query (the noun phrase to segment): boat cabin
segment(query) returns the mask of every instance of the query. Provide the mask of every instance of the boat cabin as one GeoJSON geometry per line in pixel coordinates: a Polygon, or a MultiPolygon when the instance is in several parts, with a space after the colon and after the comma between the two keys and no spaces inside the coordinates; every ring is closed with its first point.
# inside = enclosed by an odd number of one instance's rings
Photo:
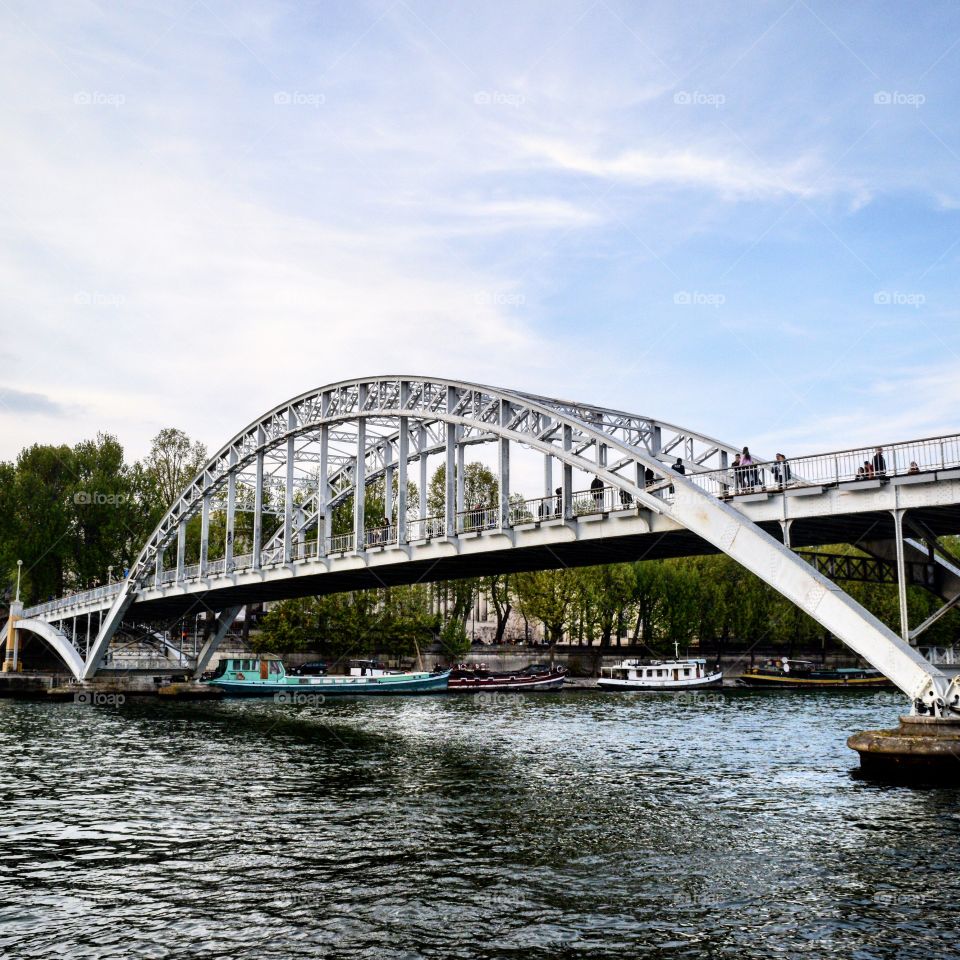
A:
{"type": "Polygon", "coordinates": [[[622,680],[642,681],[652,683],[664,683],[682,680],[693,680],[705,677],[707,673],[705,659],[688,659],[690,660],[668,662],[656,661],[623,660],[615,666],[602,668],[600,677],[622,680]]]}
{"type": "Polygon", "coordinates": [[[379,661],[371,660],[356,659],[349,662],[348,676],[384,676],[390,674],[385,664],[379,661]]]}
{"type": "Polygon", "coordinates": [[[286,674],[283,662],[277,657],[251,657],[247,658],[230,658],[220,661],[214,679],[225,679],[238,681],[265,680],[277,681],[283,678],[286,674]]]}

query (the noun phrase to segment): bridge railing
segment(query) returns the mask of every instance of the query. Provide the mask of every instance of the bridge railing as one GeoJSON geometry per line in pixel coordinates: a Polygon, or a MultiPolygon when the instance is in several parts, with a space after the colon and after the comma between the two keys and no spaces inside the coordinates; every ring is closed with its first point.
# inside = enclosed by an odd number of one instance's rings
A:
{"type": "Polygon", "coordinates": [[[414,520],[408,520],[407,527],[407,535],[409,540],[426,540],[444,537],[446,533],[446,527],[445,518],[441,516],[433,516],[435,517],[418,518],[414,520]]]}
{"type": "Polygon", "coordinates": [[[767,461],[693,474],[689,478],[707,492],[722,498],[760,492],[778,492],[788,488],[827,486],[933,473],[940,471],[960,468],[960,434],[886,445],[882,447],[864,447],[779,461],[767,461]]]}
{"type": "Polygon", "coordinates": [[[62,609],[66,606],[83,606],[93,602],[114,596],[120,592],[124,581],[120,580],[112,583],[103,585],[58,599],[48,601],[25,609],[22,615],[26,618],[39,616],[62,609]]]}
{"type": "Polygon", "coordinates": [[[398,528],[394,525],[388,525],[374,528],[369,528],[365,530],[365,547],[371,547],[385,546],[397,542],[398,528]]]}
{"type": "Polygon", "coordinates": [[[456,533],[471,532],[478,532],[484,530],[498,529],[501,525],[500,511],[497,507],[479,506],[458,512],[456,516],[456,533]]]}
{"type": "MultiPolygon", "coordinates": [[[[851,484],[960,469],[960,435],[949,435],[874,447],[860,447],[823,454],[757,463],[686,475],[688,479],[713,496],[726,499],[744,494],[781,491],[794,488],[851,484]]],[[[634,508],[632,497],[616,488],[607,485],[571,492],[573,516],[607,513],[634,508]]],[[[25,609],[25,617],[43,617],[112,598],[119,592],[124,581],[118,581],[25,609]]],[[[508,524],[514,526],[561,517],[562,498],[555,495],[510,502],[508,524]]],[[[499,508],[486,506],[459,511],[454,525],[457,533],[500,528],[499,508]]],[[[413,541],[446,537],[446,521],[442,515],[408,520],[407,539],[413,541]]],[[[208,562],[204,576],[217,576],[252,568],[252,554],[235,556],[228,566],[224,558],[208,562]]],[[[397,543],[399,529],[393,524],[365,531],[363,547],[397,543]]],[[[328,538],[326,554],[342,554],[354,551],[354,534],[348,533],[328,538]]],[[[293,560],[305,560],[317,556],[317,540],[296,541],[291,552],[293,560]]],[[[668,500],[675,494],[669,475],[646,484],[647,491],[668,500]]],[[[261,565],[283,562],[283,546],[264,551],[261,565]]],[[[198,563],[183,567],[183,580],[196,579],[201,574],[198,563]]],[[[162,571],[159,580],[163,586],[177,581],[176,567],[162,571]]]]}

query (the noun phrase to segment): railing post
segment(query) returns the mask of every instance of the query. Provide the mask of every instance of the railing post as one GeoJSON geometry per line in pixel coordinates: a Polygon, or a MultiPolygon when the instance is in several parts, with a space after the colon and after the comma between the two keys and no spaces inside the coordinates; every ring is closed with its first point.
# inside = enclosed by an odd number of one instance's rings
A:
{"type": "Polygon", "coordinates": [[[361,415],[367,400],[367,384],[360,384],[358,388],[358,410],[356,460],[354,476],[354,551],[362,551],[365,547],[365,467],[366,445],[366,419],[361,415]]]}
{"type": "Polygon", "coordinates": [[[834,481],[836,485],[839,485],[839,463],[838,458],[836,455],[833,457],[834,465],[834,481]]]}

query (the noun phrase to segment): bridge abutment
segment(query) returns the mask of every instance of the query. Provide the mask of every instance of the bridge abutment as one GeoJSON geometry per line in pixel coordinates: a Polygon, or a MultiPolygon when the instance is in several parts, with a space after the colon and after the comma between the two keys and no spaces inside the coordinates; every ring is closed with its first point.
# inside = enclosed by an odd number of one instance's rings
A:
{"type": "Polygon", "coordinates": [[[862,774],[866,777],[898,782],[960,784],[960,718],[908,715],[900,718],[899,727],[894,730],[876,730],[857,733],[848,738],[847,745],[859,754],[862,774]]]}

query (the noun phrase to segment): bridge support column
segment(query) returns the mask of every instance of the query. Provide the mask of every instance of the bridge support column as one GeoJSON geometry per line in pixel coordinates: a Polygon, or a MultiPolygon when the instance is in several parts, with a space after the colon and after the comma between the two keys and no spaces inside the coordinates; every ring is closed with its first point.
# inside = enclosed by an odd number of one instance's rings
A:
{"type": "Polygon", "coordinates": [[[255,476],[252,557],[252,565],[254,569],[260,569],[262,565],[261,551],[262,547],[262,528],[264,465],[264,455],[263,446],[265,439],[263,429],[258,428],[258,450],[256,456],[255,476]]]}
{"type": "Polygon", "coordinates": [[[553,457],[549,454],[544,454],[544,489],[543,496],[548,499],[554,496],[553,478],[552,475],[553,457]]]}
{"type": "MultiPolygon", "coordinates": [[[[354,550],[359,551],[365,550],[365,469],[366,447],[366,418],[360,417],[357,422],[357,437],[356,460],[354,475],[354,550]]],[[[367,391],[366,385],[361,384],[359,388],[358,401],[358,409],[362,410],[366,403],[367,391]]]]}
{"type": "Polygon", "coordinates": [[[88,649],[81,679],[88,680],[95,675],[107,653],[111,640],[133,602],[134,594],[127,589],[130,585],[129,580],[125,587],[117,597],[102,624],[92,647],[88,649]]]}
{"type": "Polygon", "coordinates": [[[393,461],[393,448],[389,440],[384,440],[384,517],[387,527],[393,526],[394,486],[394,477],[395,467],[393,461]]]}
{"type": "Polygon", "coordinates": [[[915,640],[911,640],[909,626],[909,613],[907,601],[907,584],[905,564],[905,554],[903,536],[903,518],[905,511],[901,510],[893,510],[893,515],[895,535],[896,560],[901,638],[907,643],[915,643],[915,640]]]}
{"type": "Polygon", "coordinates": [[[283,528],[283,558],[285,564],[289,564],[293,558],[293,511],[294,507],[293,496],[295,457],[295,437],[293,433],[296,426],[296,418],[292,407],[288,412],[288,431],[290,431],[286,444],[286,465],[283,528]]]}
{"type": "Polygon", "coordinates": [[[234,606],[220,613],[213,631],[198,653],[193,675],[193,679],[199,679],[203,673],[211,657],[228,632],[240,610],[241,606],[234,606]]]}
{"type": "MultiPolygon", "coordinates": [[[[456,425],[452,423],[445,423],[446,442],[445,451],[445,495],[444,502],[445,524],[445,533],[447,537],[452,537],[456,534],[455,515],[455,503],[456,487],[455,480],[456,458],[456,425]]],[[[447,413],[452,412],[456,401],[456,391],[451,385],[447,390],[447,413]]]]}
{"type": "MultiPolygon", "coordinates": [[[[317,556],[322,557],[326,555],[332,531],[332,519],[329,508],[329,480],[328,476],[329,462],[329,426],[325,424],[321,427],[320,442],[320,462],[318,476],[318,502],[317,533],[318,539],[317,556]]],[[[328,403],[328,397],[325,393],[323,401],[325,416],[328,403]]]]}
{"type": "Polygon", "coordinates": [[[201,536],[199,566],[200,576],[204,577],[207,572],[209,553],[210,500],[210,495],[204,495],[201,510],[201,536]]]}
{"type": "Polygon", "coordinates": [[[181,520],[178,525],[177,540],[176,567],[176,581],[178,584],[183,580],[185,563],[186,536],[187,526],[185,520],[181,520]]]}
{"type": "MultiPolygon", "coordinates": [[[[418,442],[420,451],[419,468],[419,477],[420,481],[419,492],[419,502],[418,507],[420,520],[424,520],[427,515],[427,500],[428,466],[426,453],[427,441],[426,426],[421,422],[418,431],[418,442]]],[[[426,535],[425,529],[421,534],[426,535]]]]}
{"type": "MultiPolygon", "coordinates": [[[[409,457],[409,419],[401,415],[399,423],[398,460],[397,511],[397,543],[402,545],[407,543],[407,492],[408,480],[407,476],[409,457]]],[[[409,384],[406,380],[401,385],[401,409],[405,409],[409,402],[409,384]]]]}
{"type": "Polygon", "coordinates": [[[235,450],[231,450],[229,458],[230,471],[228,476],[227,495],[227,503],[225,523],[224,562],[224,573],[229,574],[233,572],[236,501],[236,468],[237,456],[235,450]]]}
{"type": "Polygon", "coordinates": [[[464,520],[463,514],[466,509],[465,498],[465,446],[462,441],[462,428],[456,427],[457,440],[456,447],[456,514],[457,518],[455,528],[456,533],[462,532],[464,520]]]}
{"type": "Polygon", "coordinates": [[[22,616],[23,606],[19,600],[14,600],[10,605],[7,626],[7,637],[5,657],[2,669],[3,673],[19,672],[19,632],[16,626],[17,620],[22,616]]]}
{"type": "MultiPolygon", "coordinates": [[[[500,528],[504,529],[510,527],[510,441],[501,437],[498,442],[498,469],[499,507],[498,511],[500,528]]],[[[511,414],[509,405],[501,399],[500,414],[500,423],[502,427],[508,425],[511,414]]]]}
{"type": "MultiPolygon", "coordinates": [[[[567,462],[563,462],[562,504],[561,516],[566,520],[573,519],[572,482],[573,474],[572,466],[567,462]]],[[[564,453],[572,452],[572,431],[570,425],[564,424],[562,432],[562,441],[564,453]]]]}
{"type": "Polygon", "coordinates": [[[782,539],[783,543],[788,549],[792,549],[791,544],[791,528],[793,521],[791,520],[781,520],[780,523],[782,531],[782,539]]]}

